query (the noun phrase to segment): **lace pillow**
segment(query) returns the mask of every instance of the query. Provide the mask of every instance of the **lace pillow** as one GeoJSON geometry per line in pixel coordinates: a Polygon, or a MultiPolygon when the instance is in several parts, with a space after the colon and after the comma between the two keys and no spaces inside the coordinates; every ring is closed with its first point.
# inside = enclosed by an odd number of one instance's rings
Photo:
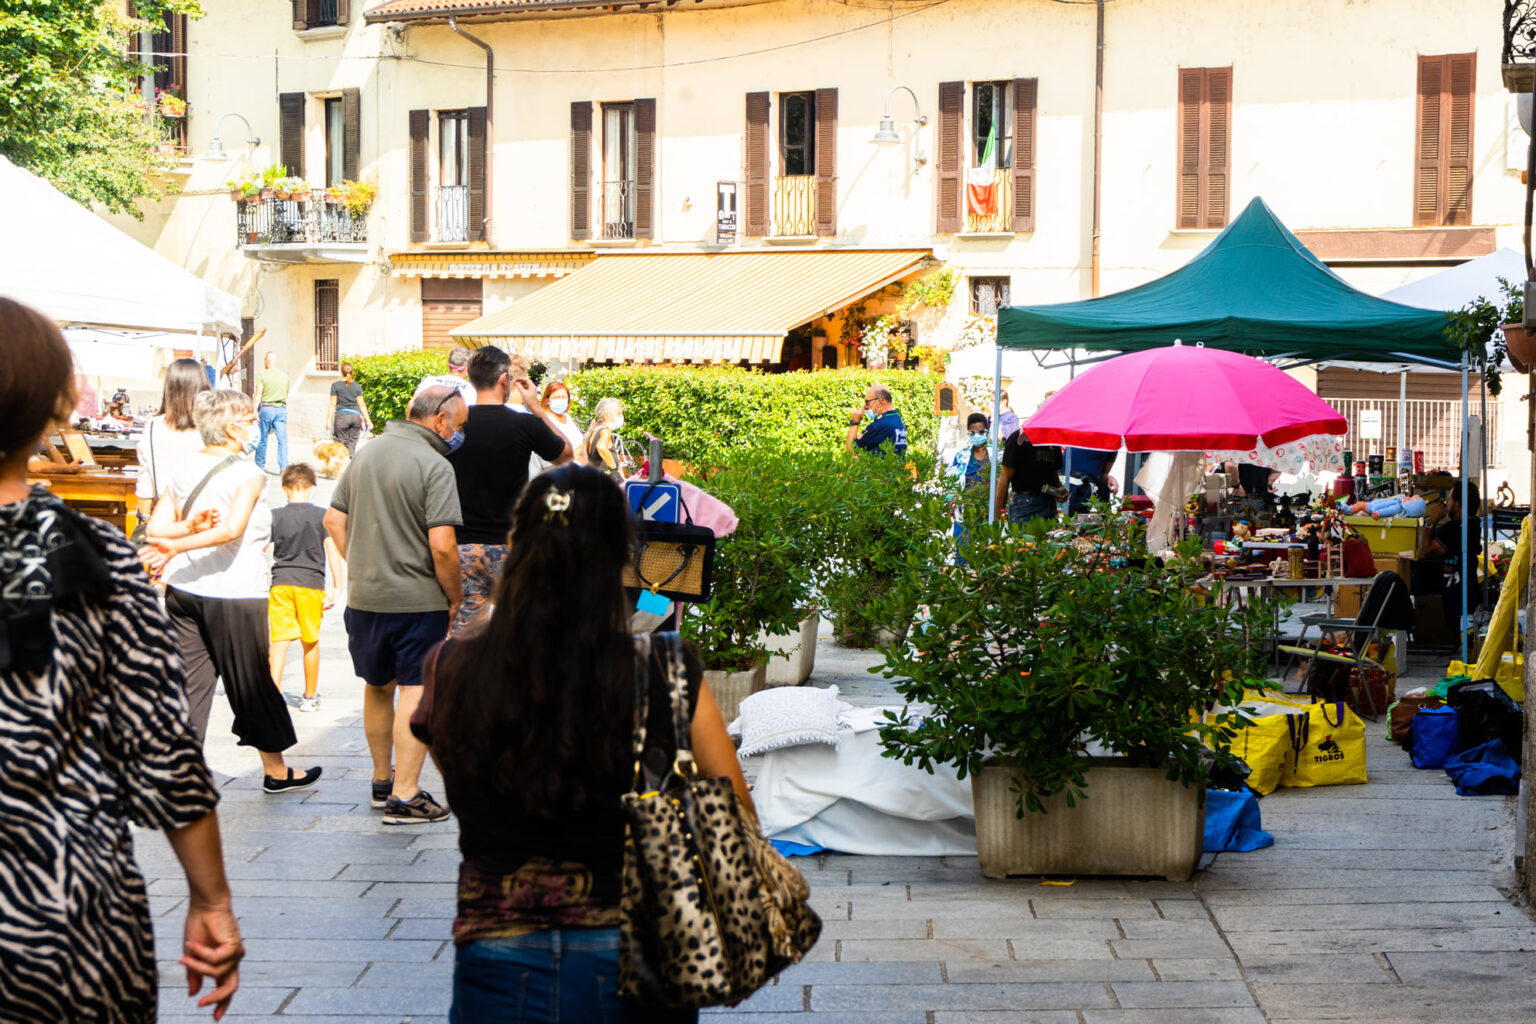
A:
{"type": "Polygon", "coordinates": [[[742,700],[740,707],[741,757],[748,757],[778,749],[802,744],[821,743],[836,746],[838,687],[777,687],[753,694],[742,700]]]}

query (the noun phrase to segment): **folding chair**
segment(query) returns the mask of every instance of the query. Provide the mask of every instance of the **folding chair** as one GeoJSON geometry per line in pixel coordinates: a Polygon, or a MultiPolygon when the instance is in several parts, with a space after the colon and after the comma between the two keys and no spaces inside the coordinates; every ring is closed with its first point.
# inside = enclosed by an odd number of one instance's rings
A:
{"type": "Polygon", "coordinates": [[[1280,645],[1280,650],[1292,656],[1282,677],[1282,686],[1297,661],[1351,667],[1359,681],[1363,701],[1369,708],[1373,720],[1386,709],[1379,707],[1366,677],[1366,671],[1372,669],[1385,671],[1384,666],[1367,654],[1372,643],[1385,644],[1391,631],[1413,629],[1416,619],[1407,586],[1397,572],[1385,571],[1376,576],[1355,619],[1337,619],[1322,615],[1302,615],[1303,628],[1296,645],[1280,645]],[[1347,652],[1341,653],[1322,649],[1338,633],[1347,634],[1347,652]],[[1315,627],[1319,630],[1310,646],[1306,646],[1308,630],[1315,627]]]}

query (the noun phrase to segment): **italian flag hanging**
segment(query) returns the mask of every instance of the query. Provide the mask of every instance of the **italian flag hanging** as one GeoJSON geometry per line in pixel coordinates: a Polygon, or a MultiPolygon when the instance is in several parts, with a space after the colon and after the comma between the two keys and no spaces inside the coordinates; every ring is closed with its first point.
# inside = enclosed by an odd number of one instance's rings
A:
{"type": "Polygon", "coordinates": [[[967,203],[969,214],[976,216],[990,216],[997,214],[998,202],[995,171],[997,163],[995,150],[997,127],[994,119],[979,163],[969,169],[967,177],[967,203]]]}

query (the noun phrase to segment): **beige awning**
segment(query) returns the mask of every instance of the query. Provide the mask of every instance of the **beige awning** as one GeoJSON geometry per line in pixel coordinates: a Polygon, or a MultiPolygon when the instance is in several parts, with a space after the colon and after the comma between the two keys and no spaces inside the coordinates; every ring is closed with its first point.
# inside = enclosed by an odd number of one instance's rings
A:
{"type": "Polygon", "coordinates": [[[530,296],[451,331],[454,338],[474,346],[492,344],[536,360],[693,363],[777,360],[787,331],[850,304],[919,269],[931,257],[929,250],[815,250],[692,254],[602,255],[580,273],[549,285],[530,296]]]}
{"type": "Polygon", "coordinates": [[[501,278],[560,277],[585,267],[593,258],[591,253],[571,252],[422,252],[396,253],[390,259],[394,276],[434,278],[501,278]]]}

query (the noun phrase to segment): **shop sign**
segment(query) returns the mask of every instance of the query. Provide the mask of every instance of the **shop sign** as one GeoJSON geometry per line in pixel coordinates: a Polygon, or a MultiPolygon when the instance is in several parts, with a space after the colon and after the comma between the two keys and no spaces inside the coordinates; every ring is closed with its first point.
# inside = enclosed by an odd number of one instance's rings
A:
{"type": "Polygon", "coordinates": [[[1364,440],[1382,440],[1382,412],[1378,409],[1367,409],[1360,412],[1359,429],[1359,437],[1364,440]]]}
{"type": "Polygon", "coordinates": [[[721,245],[732,245],[736,242],[737,226],[737,183],[733,181],[718,181],[717,186],[717,233],[716,244],[721,245]]]}

